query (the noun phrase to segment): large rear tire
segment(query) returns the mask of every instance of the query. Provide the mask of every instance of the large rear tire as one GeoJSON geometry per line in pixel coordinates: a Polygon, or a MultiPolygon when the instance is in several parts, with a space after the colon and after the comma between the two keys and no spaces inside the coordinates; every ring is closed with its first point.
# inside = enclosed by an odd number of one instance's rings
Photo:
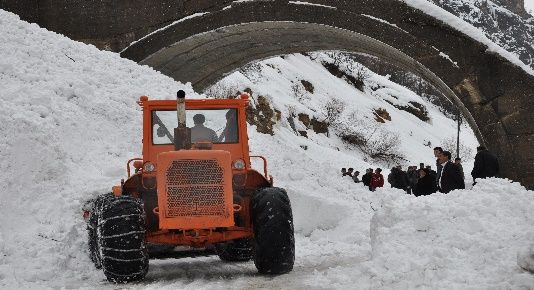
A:
{"type": "Polygon", "coordinates": [[[260,274],[282,274],[290,272],[293,268],[295,256],[294,231],[292,212],[290,201],[285,190],[280,188],[264,188],[257,191],[251,201],[254,236],[254,263],[260,274]]]}
{"type": "Polygon", "coordinates": [[[224,261],[231,262],[250,261],[253,257],[253,243],[252,239],[236,239],[238,240],[227,241],[229,242],[221,243],[216,245],[216,251],[220,259],[224,261]]]}
{"type": "Polygon", "coordinates": [[[106,198],[99,206],[98,211],[98,224],[96,234],[102,268],[106,277],[110,282],[117,283],[124,283],[143,280],[148,271],[148,255],[146,247],[145,234],[145,215],[142,202],[138,199],[127,196],[106,198]]]}

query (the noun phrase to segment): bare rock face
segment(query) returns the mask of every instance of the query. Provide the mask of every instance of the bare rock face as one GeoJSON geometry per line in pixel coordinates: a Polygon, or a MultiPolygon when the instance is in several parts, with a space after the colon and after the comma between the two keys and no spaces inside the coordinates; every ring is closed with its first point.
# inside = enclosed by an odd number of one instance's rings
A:
{"type": "Polygon", "coordinates": [[[274,135],[273,129],[273,125],[280,119],[280,113],[272,108],[269,102],[266,98],[262,96],[258,96],[256,106],[249,105],[246,110],[247,110],[247,121],[249,124],[256,125],[258,132],[271,135],[274,135]]]}
{"type": "Polygon", "coordinates": [[[526,12],[524,0],[497,0],[493,2],[495,2],[501,5],[511,11],[519,15],[525,16],[527,12],[526,12]]]}
{"type": "Polygon", "coordinates": [[[379,108],[374,110],[375,120],[380,123],[384,123],[387,121],[391,121],[391,117],[389,113],[386,109],[382,108],[379,108]]]}
{"type": "Polygon", "coordinates": [[[528,65],[534,68],[534,17],[527,13],[524,4],[524,0],[484,0],[478,1],[456,0],[428,0],[476,27],[483,31],[487,37],[505,49],[518,55],[521,60],[528,65]],[[498,8],[505,7],[508,11],[498,8]]]}

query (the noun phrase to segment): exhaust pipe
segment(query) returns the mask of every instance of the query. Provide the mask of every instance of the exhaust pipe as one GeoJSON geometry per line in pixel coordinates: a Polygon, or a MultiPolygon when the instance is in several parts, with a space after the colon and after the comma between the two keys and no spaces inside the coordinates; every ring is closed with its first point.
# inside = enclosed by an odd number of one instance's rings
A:
{"type": "Polygon", "coordinates": [[[174,129],[174,143],[176,151],[184,149],[190,149],[191,147],[190,129],[186,125],[186,121],[185,98],[185,93],[182,89],[177,92],[177,115],[178,127],[174,129]]]}
{"type": "Polygon", "coordinates": [[[186,128],[186,120],[185,101],[185,93],[182,89],[177,92],[177,112],[178,128],[186,128]]]}

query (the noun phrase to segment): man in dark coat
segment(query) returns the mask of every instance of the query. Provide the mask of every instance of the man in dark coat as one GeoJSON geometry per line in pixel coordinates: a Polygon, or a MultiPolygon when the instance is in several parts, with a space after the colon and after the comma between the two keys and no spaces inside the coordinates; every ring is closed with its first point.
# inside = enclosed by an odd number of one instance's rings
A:
{"type": "Polygon", "coordinates": [[[430,176],[431,174],[436,181],[437,178],[437,173],[436,171],[432,169],[430,165],[429,165],[424,168],[429,170],[427,171],[430,172],[430,176]]]}
{"type": "Polygon", "coordinates": [[[396,185],[395,173],[397,169],[396,167],[393,167],[388,175],[387,180],[389,184],[390,184],[392,188],[396,188],[397,184],[396,185]]]}
{"type": "MultiPolygon", "coordinates": [[[[433,150],[434,155],[436,158],[436,170],[437,176],[438,178],[441,174],[442,166],[440,161],[439,156],[443,151],[444,150],[440,147],[435,147],[433,150]]],[[[436,178],[436,182],[438,182],[438,180],[440,179],[436,178]]],[[[437,183],[436,186],[439,186],[437,183]]]]}
{"type": "Polygon", "coordinates": [[[499,166],[498,159],[492,154],[483,146],[479,146],[477,149],[477,153],[475,157],[474,167],[471,173],[475,184],[477,178],[481,178],[494,177],[499,173],[499,166]]]}
{"type": "Polygon", "coordinates": [[[414,193],[415,188],[419,178],[420,177],[416,166],[410,166],[409,165],[408,170],[406,173],[408,177],[408,184],[407,193],[410,194],[414,193]]]}
{"type": "Polygon", "coordinates": [[[461,158],[457,157],[454,162],[459,168],[461,173],[462,177],[464,180],[465,182],[465,177],[463,167],[461,161],[462,161],[461,158]]]}
{"type": "Polygon", "coordinates": [[[359,183],[360,182],[359,175],[360,172],[359,171],[355,171],[352,178],[354,179],[352,180],[356,183],[359,183]]]}
{"type": "Polygon", "coordinates": [[[418,170],[419,176],[419,178],[416,185],[415,186],[414,191],[414,195],[417,196],[429,195],[435,192],[436,192],[436,188],[435,175],[432,175],[429,169],[425,168],[426,169],[422,169],[418,170]]]}
{"type": "Polygon", "coordinates": [[[408,178],[406,172],[402,171],[403,170],[399,167],[395,167],[397,168],[393,168],[392,173],[393,177],[392,175],[393,182],[390,182],[393,188],[396,188],[401,189],[406,191],[406,190],[408,186],[408,178]]]}
{"type": "Polygon", "coordinates": [[[438,187],[442,193],[447,193],[453,190],[458,189],[465,189],[465,184],[459,169],[455,164],[450,161],[451,155],[450,151],[443,151],[439,156],[439,161],[442,166],[441,174],[438,177],[438,187]]]}
{"type": "Polygon", "coordinates": [[[372,169],[366,169],[366,173],[362,176],[362,182],[364,185],[365,186],[369,187],[371,182],[372,173],[372,169]]]}

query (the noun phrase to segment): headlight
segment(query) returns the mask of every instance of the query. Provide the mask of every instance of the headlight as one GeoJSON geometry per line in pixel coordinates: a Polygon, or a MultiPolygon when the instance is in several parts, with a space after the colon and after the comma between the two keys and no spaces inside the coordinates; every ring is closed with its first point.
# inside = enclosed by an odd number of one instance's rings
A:
{"type": "Polygon", "coordinates": [[[146,162],[143,167],[144,172],[152,172],[156,169],[155,168],[154,164],[150,163],[151,162],[146,162]]]}
{"type": "Polygon", "coordinates": [[[242,170],[245,169],[245,164],[244,160],[240,159],[238,159],[233,162],[233,168],[238,170],[242,170]]]}

